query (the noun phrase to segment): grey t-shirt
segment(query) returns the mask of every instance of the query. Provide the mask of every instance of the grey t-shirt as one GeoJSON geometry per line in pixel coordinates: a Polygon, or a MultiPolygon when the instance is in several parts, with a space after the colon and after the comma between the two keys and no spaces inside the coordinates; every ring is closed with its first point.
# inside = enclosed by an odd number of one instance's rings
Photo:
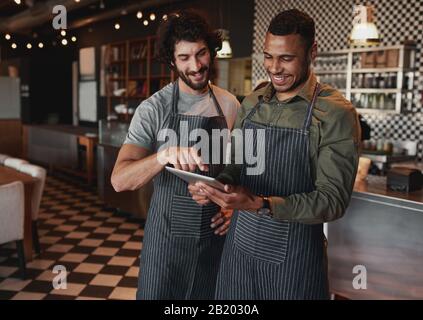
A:
{"type": "MultiPolygon", "coordinates": [[[[171,83],[163,88],[141,103],[137,108],[131,122],[124,144],[133,144],[147,149],[153,151],[157,140],[157,135],[167,121],[172,111],[172,95],[174,83],[171,83]]],[[[213,99],[209,92],[201,95],[190,95],[179,90],[178,113],[189,115],[198,115],[206,117],[210,117],[218,115],[213,99]]],[[[234,95],[223,89],[216,86],[212,85],[212,89],[226,118],[228,128],[232,129],[235,121],[238,109],[240,104],[234,95]]]]}

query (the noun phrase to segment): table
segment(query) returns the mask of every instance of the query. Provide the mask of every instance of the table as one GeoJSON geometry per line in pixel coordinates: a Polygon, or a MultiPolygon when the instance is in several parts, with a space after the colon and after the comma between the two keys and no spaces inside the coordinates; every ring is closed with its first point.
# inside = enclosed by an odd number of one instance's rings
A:
{"type": "Polygon", "coordinates": [[[24,222],[24,245],[25,257],[27,262],[32,261],[33,238],[32,235],[32,194],[34,186],[39,180],[27,174],[22,173],[11,168],[0,165],[0,185],[5,185],[17,181],[23,182],[24,186],[25,205],[24,222]]]}
{"type": "MultiPolygon", "coordinates": [[[[67,125],[25,125],[23,128],[24,133],[23,146],[23,158],[49,165],[50,169],[55,168],[86,179],[87,184],[93,184],[96,173],[95,167],[96,163],[95,158],[95,152],[98,141],[98,128],[91,128],[67,125]],[[54,139],[57,133],[75,138],[79,146],[84,146],[86,150],[86,155],[85,160],[86,170],[82,171],[73,169],[57,160],[49,155],[56,154],[63,151],[63,146],[54,139]],[[38,136],[37,145],[30,145],[31,138],[38,136]],[[36,147],[43,150],[35,154],[30,151],[36,147]],[[43,134],[44,138],[40,138],[40,134],[43,134]],[[43,133],[48,132],[47,137],[43,133]]],[[[68,160],[73,157],[66,157],[68,160]]]]}

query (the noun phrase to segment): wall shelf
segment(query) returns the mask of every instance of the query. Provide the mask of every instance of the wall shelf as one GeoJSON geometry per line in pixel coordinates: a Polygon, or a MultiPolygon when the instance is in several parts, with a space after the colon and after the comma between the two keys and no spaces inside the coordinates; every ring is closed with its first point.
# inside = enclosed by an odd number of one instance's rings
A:
{"type": "MultiPolygon", "coordinates": [[[[107,101],[107,116],[114,114],[113,108],[117,104],[125,104],[127,107],[134,108],[142,101],[169,83],[174,80],[174,74],[168,67],[154,60],[155,36],[148,36],[148,37],[130,40],[106,45],[104,70],[106,87],[105,94],[107,101]],[[113,95],[113,91],[125,88],[125,92],[120,96],[113,95]]],[[[126,121],[129,121],[131,116],[128,113],[126,121]]]]}
{"type": "Polygon", "coordinates": [[[322,52],[316,60],[314,68],[319,81],[332,85],[344,94],[361,113],[398,113],[411,111],[414,88],[415,74],[417,70],[415,66],[416,58],[416,45],[411,43],[401,45],[364,48],[354,48],[329,52],[322,52]]]}

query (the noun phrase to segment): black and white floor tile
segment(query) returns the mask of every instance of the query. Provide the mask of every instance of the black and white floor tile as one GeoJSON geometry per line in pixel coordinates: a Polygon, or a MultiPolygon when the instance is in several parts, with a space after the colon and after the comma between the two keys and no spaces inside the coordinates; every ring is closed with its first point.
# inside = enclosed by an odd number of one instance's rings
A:
{"type": "Polygon", "coordinates": [[[143,237],[143,221],[132,218],[128,215],[117,213],[110,209],[106,209],[93,190],[86,186],[57,177],[48,177],[40,211],[39,224],[39,231],[42,250],[40,255],[34,255],[34,260],[27,264],[27,279],[22,281],[18,267],[18,262],[15,248],[13,244],[0,246],[0,299],[32,299],[37,300],[60,299],[135,299],[139,267],[139,258],[143,237]],[[67,277],[67,289],[53,289],[53,279],[59,275],[53,272],[53,268],[60,265],[66,267],[67,277]]]}

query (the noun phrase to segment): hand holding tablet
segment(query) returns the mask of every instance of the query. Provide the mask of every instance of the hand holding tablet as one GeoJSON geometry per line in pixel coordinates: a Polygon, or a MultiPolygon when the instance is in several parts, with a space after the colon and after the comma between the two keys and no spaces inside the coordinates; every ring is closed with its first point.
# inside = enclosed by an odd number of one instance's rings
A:
{"type": "Polygon", "coordinates": [[[166,170],[177,176],[188,183],[193,183],[193,184],[200,181],[208,185],[218,189],[224,192],[226,192],[224,186],[224,184],[213,178],[194,173],[181,170],[166,166],[166,170]]]}

